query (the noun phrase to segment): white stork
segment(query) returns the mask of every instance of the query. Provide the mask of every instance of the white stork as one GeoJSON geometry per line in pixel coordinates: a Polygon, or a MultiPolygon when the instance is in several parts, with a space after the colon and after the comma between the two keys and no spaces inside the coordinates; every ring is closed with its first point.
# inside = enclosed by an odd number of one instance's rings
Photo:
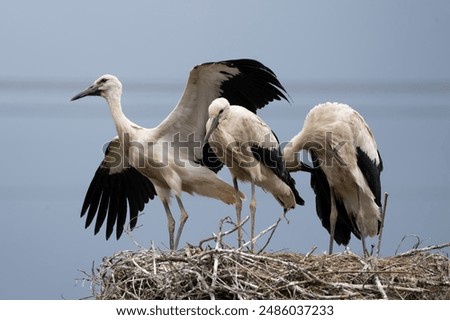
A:
{"type": "MultiPolygon", "coordinates": [[[[128,212],[130,228],[135,228],[138,215],[148,201],[158,195],[163,203],[168,221],[170,249],[175,250],[178,246],[181,233],[188,216],[181,200],[181,191],[219,199],[228,204],[235,204],[235,189],[217,177],[215,173],[222,167],[222,163],[215,158],[208,145],[201,147],[205,131],[205,125],[208,118],[208,106],[216,97],[223,96],[244,106],[253,112],[274,100],[286,99],[284,88],[271,70],[259,62],[251,59],[240,59],[198,65],[192,69],[184,92],[177,105],[162,123],[156,127],[149,129],[141,127],[130,121],[122,112],[121,103],[122,85],[116,77],[109,75],[103,76],[96,80],[93,85],[72,98],[74,100],[91,95],[104,97],[109,105],[118,134],[111,142],[106,150],[105,157],[97,170],[89,187],[81,211],[81,216],[87,215],[85,227],[89,226],[97,216],[94,232],[97,235],[106,218],[106,240],[111,236],[115,225],[117,240],[122,235],[128,212]],[[180,209],[180,219],[176,238],[174,238],[175,223],[169,205],[170,195],[174,193],[180,209]],[[205,158],[198,161],[203,153],[205,158]]],[[[244,194],[239,194],[239,198],[245,198],[244,194]]]]}
{"type": "Polygon", "coordinates": [[[381,214],[381,191],[380,174],[383,168],[383,164],[373,134],[361,115],[356,111],[347,105],[338,103],[326,103],[318,105],[311,109],[305,120],[303,129],[283,149],[288,169],[292,171],[300,170],[311,172],[311,185],[316,195],[316,210],[323,226],[330,232],[329,253],[333,252],[333,239],[340,245],[348,245],[352,233],[358,238],[362,240],[364,254],[368,253],[365,243],[365,237],[369,236],[373,237],[379,233],[381,214]],[[294,154],[301,150],[308,150],[314,167],[307,166],[294,154]]]}
{"type": "MultiPolygon", "coordinates": [[[[294,208],[296,204],[303,206],[304,202],[295,187],[295,182],[286,168],[277,137],[265,122],[255,114],[240,106],[230,104],[226,98],[218,98],[213,101],[209,108],[209,118],[206,124],[206,133],[204,143],[208,142],[217,156],[230,170],[236,192],[236,206],[237,222],[240,227],[242,203],[239,196],[238,180],[251,182],[251,199],[250,206],[251,228],[251,239],[254,239],[254,229],[256,205],[255,190],[255,185],[271,193],[284,209],[284,212],[294,208]]],[[[238,243],[240,247],[242,234],[239,227],[238,232],[238,243]]]]}

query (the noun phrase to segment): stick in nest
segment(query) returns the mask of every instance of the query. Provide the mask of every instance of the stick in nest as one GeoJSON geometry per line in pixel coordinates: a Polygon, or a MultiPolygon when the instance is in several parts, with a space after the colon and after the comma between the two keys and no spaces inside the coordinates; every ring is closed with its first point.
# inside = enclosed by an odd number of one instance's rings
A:
{"type": "Polygon", "coordinates": [[[379,259],[381,252],[381,245],[382,237],[384,226],[386,212],[387,202],[389,194],[386,192],[384,196],[384,201],[383,208],[381,216],[381,222],[379,235],[377,249],[377,256],[379,259]]]}
{"type": "Polygon", "coordinates": [[[404,256],[416,254],[416,253],[429,251],[442,249],[448,247],[450,247],[450,242],[448,243],[438,245],[430,246],[422,248],[414,248],[408,251],[398,255],[399,256],[404,256]]]}
{"type": "MultiPolygon", "coordinates": [[[[219,232],[208,238],[204,239],[199,242],[199,248],[202,248],[203,244],[206,242],[214,240],[216,243],[216,250],[219,244],[221,249],[226,246],[223,240],[224,237],[233,233],[245,224],[249,219],[249,217],[247,217],[242,221],[240,225],[236,225],[230,230],[222,232],[223,224],[226,222],[232,222],[231,217],[226,217],[220,221],[219,228],[219,232]]],[[[284,212],[277,220],[277,221],[268,227],[253,238],[243,244],[237,250],[241,251],[243,248],[256,243],[256,241],[267,233],[271,231],[268,239],[262,248],[258,252],[258,254],[264,251],[264,250],[270,242],[279,223],[284,219],[287,219],[284,212]]]]}
{"type": "Polygon", "coordinates": [[[447,257],[437,254],[429,254],[423,251],[449,247],[450,243],[413,250],[406,255],[390,257],[381,260],[375,257],[365,258],[352,253],[341,255],[303,255],[296,253],[269,253],[255,254],[234,249],[222,249],[223,241],[220,237],[225,233],[220,228],[215,248],[204,250],[188,249],[166,255],[156,248],[138,251],[123,251],[105,259],[97,273],[89,278],[100,291],[95,297],[101,299],[298,299],[449,299],[449,261],[447,257]]]}
{"type": "Polygon", "coordinates": [[[240,225],[234,224],[234,227],[230,230],[226,231],[222,233],[222,224],[225,222],[232,222],[231,218],[227,217],[221,220],[219,228],[219,235],[214,234],[210,237],[202,240],[199,243],[198,247],[201,249],[204,243],[214,240],[216,243],[218,238],[223,239],[223,237],[233,233],[245,224],[249,219],[248,215],[241,223],[240,225]]]}

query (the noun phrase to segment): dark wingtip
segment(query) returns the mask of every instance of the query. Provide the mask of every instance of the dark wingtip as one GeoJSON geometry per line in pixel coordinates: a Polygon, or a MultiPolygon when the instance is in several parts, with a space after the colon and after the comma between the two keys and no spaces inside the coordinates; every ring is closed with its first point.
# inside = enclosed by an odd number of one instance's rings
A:
{"type": "Polygon", "coordinates": [[[296,182],[287,169],[283,159],[281,149],[279,148],[271,148],[267,149],[260,147],[262,146],[254,145],[251,148],[254,158],[263,163],[275,173],[293,192],[296,204],[300,205],[304,205],[305,203],[304,199],[301,198],[298,191],[295,186],[296,182]]]}
{"type": "MultiPolygon", "coordinates": [[[[98,233],[105,222],[106,216],[106,241],[112,236],[115,226],[116,232],[116,238],[119,239],[123,233],[124,228],[127,215],[129,213],[131,231],[137,223],[138,213],[143,210],[146,203],[157,195],[154,186],[148,178],[144,176],[134,168],[130,167],[121,172],[110,174],[110,170],[105,159],[99,167],[96,172],[87,191],[81,212],[81,218],[87,213],[85,228],[88,228],[95,219],[94,236],[98,233]]],[[[106,151],[106,157],[112,150],[108,147],[106,151]]]]}
{"type": "Polygon", "coordinates": [[[302,205],[302,207],[305,203],[304,199],[301,197],[298,191],[295,186],[296,182],[295,181],[290,174],[287,169],[285,169],[285,173],[287,176],[286,178],[288,186],[289,186],[292,191],[294,195],[295,199],[297,205],[302,205]]]}
{"type": "Polygon", "coordinates": [[[221,86],[222,96],[228,99],[230,104],[242,106],[255,113],[258,109],[262,108],[269,103],[275,100],[285,100],[290,103],[292,100],[284,87],[278,79],[275,73],[268,67],[256,60],[252,59],[237,59],[217,62],[239,70],[237,74],[229,76],[228,80],[224,81],[221,86]]]}
{"type": "Polygon", "coordinates": [[[224,164],[219,159],[208,142],[207,142],[203,145],[202,150],[202,159],[197,160],[196,162],[203,166],[205,166],[209,169],[215,173],[217,173],[223,168],[224,164]]]}

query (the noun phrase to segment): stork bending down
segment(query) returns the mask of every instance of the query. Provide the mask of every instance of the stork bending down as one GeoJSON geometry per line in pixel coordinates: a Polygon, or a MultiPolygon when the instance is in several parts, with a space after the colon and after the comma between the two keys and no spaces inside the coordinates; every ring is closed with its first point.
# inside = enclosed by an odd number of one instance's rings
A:
{"type": "MultiPolygon", "coordinates": [[[[213,101],[209,108],[209,119],[206,125],[207,131],[204,142],[209,142],[219,159],[226,164],[232,174],[236,195],[236,210],[238,226],[240,225],[242,204],[239,198],[238,180],[251,182],[251,201],[250,206],[251,228],[251,238],[254,239],[254,229],[256,205],[255,190],[255,185],[259,186],[264,190],[271,193],[284,209],[284,212],[295,207],[296,203],[303,206],[304,202],[295,187],[295,182],[287,170],[281,152],[278,139],[264,121],[255,114],[240,106],[232,105],[224,98],[218,98],[213,101]]],[[[241,245],[242,232],[238,228],[238,244],[241,245]]],[[[253,241],[251,247],[253,251],[253,241]]]]}
{"type": "MultiPolygon", "coordinates": [[[[82,209],[81,216],[87,213],[86,228],[96,219],[94,234],[97,234],[106,218],[106,239],[110,238],[115,225],[117,240],[122,234],[128,213],[131,231],[136,224],[138,213],[142,211],[146,203],[157,194],[163,203],[167,215],[171,250],[177,248],[184,224],[188,216],[181,200],[181,192],[195,193],[219,199],[231,205],[236,202],[234,189],[214,175],[223,166],[215,157],[207,144],[202,152],[201,144],[205,133],[205,125],[208,118],[208,107],[212,100],[220,96],[224,96],[254,112],[273,100],[287,99],[284,94],[285,90],[271,70],[258,61],[246,59],[201,64],[192,69],[183,94],[177,105],[161,124],[151,129],[142,128],[126,118],[121,109],[120,100],[122,86],[116,77],[107,75],[101,77],[89,88],[72,98],[74,100],[90,95],[100,95],[106,99],[111,110],[118,134],[111,142],[103,160],[96,172],[86,194],[82,209]],[[180,208],[180,220],[176,238],[174,238],[175,223],[170,210],[169,199],[173,191],[180,208]],[[172,149],[168,151],[161,146],[168,146],[172,149]]],[[[238,198],[245,198],[241,193],[238,198]]]]}
{"type": "Polygon", "coordinates": [[[351,233],[362,240],[364,255],[367,251],[365,237],[369,236],[373,237],[379,233],[381,214],[381,189],[380,174],[383,168],[382,161],[373,134],[361,115],[347,105],[335,103],[326,103],[315,106],[306,117],[302,131],[289,142],[284,149],[284,153],[288,169],[292,171],[301,170],[311,172],[311,185],[316,195],[316,210],[323,226],[330,232],[329,253],[333,252],[333,239],[340,245],[348,245],[351,233]],[[295,154],[301,150],[309,151],[314,167],[309,167],[300,162],[295,154]]]}

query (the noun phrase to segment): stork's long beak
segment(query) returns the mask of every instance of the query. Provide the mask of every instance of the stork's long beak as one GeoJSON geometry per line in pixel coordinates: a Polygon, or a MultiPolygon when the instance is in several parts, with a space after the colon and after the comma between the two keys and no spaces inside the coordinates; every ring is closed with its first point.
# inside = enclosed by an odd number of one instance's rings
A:
{"type": "Polygon", "coordinates": [[[100,91],[98,87],[99,86],[93,85],[88,88],[74,96],[71,100],[72,101],[88,96],[98,96],[100,95],[100,91]]]}
{"type": "Polygon", "coordinates": [[[219,123],[219,115],[218,115],[214,118],[213,119],[211,125],[204,138],[203,141],[202,145],[204,145],[208,142],[209,138],[214,130],[215,130],[219,123]]]}
{"type": "Polygon", "coordinates": [[[305,163],[302,161],[300,161],[300,162],[296,167],[292,168],[288,168],[289,171],[294,172],[301,171],[311,173],[318,169],[319,167],[310,166],[305,163]]]}

